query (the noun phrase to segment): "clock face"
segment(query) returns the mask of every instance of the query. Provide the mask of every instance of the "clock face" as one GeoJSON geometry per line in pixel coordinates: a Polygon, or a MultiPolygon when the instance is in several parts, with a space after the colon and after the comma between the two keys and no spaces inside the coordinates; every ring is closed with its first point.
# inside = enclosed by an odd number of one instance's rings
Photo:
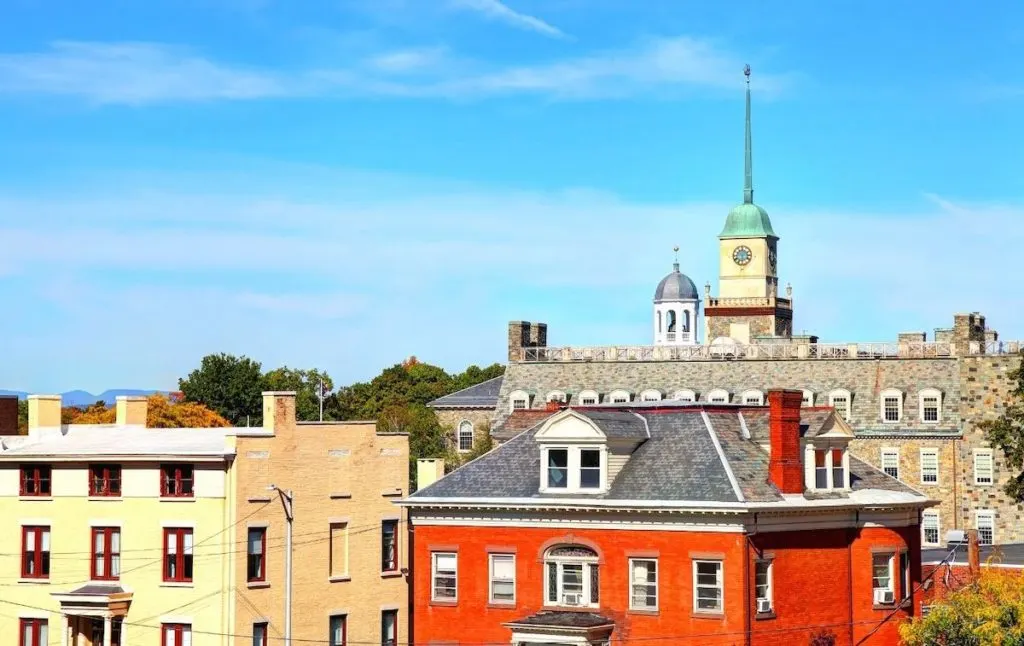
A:
{"type": "Polygon", "coordinates": [[[752,260],[752,252],[747,246],[739,246],[734,249],[732,256],[735,263],[741,266],[747,265],[752,260]]]}

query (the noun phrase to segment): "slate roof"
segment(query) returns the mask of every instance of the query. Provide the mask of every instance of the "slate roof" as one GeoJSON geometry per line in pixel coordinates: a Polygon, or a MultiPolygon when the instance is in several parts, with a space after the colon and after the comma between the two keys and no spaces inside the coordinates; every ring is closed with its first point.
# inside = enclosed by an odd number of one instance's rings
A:
{"type": "MultiPolygon", "coordinates": [[[[584,494],[588,498],[605,501],[650,501],[708,503],[800,503],[782,495],[768,478],[769,454],[760,445],[767,442],[767,430],[747,422],[748,439],[743,420],[750,408],[711,406],[668,406],[660,408],[619,405],[619,410],[585,408],[571,409],[595,423],[608,436],[638,440],[638,445],[603,494],[584,494]],[[649,438],[640,434],[640,423],[644,422],[649,438]]],[[[543,421],[557,412],[533,411],[545,416],[520,415],[524,430],[490,452],[456,470],[410,497],[411,503],[418,499],[520,499],[556,501],[568,495],[540,493],[540,447],[535,437],[543,421]]],[[[802,498],[810,504],[816,499],[841,498],[856,502],[925,502],[926,496],[851,455],[850,460],[851,491],[816,495],[809,493],[802,498]]],[[[832,426],[830,409],[804,409],[801,416],[805,433],[813,436],[832,426]]],[[[581,494],[571,494],[567,497],[579,498],[581,494]]]]}
{"type": "Polygon", "coordinates": [[[551,416],[553,413],[546,410],[527,409],[514,411],[504,422],[499,428],[493,429],[491,433],[492,437],[500,442],[505,441],[526,430],[533,428],[551,416]]]}
{"type": "MultiPolygon", "coordinates": [[[[801,414],[801,436],[809,438],[824,434],[833,429],[835,425],[835,418],[832,408],[821,407],[803,408],[801,414]]],[[[745,408],[743,412],[744,420],[753,440],[763,442],[769,442],[769,414],[768,407],[762,408],[745,408]]]]}
{"type": "Polygon", "coordinates": [[[583,629],[614,625],[614,620],[592,612],[566,611],[541,611],[524,618],[510,622],[511,625],[524,626],[540,626],[564,628],[579,628],[583,629]]]}
{"type": "Polygon", "coordinates": [[[37,438],[33,438],[0,452],[0,460],[34,457],[91,456],[152,456],[171,455],[216,457],[234,454],[232,449],[226,448],[225,437],[226,433],[235,429],[212,428],[158,429],[109,425],[97,425],[81,426],[68,425],[37,438]]]}
{"type": "Polygon", "coordinates": [[[428,403],[427,407],[438,408],[482,408],[491,409],[496,408],[504,376],[500,376],[441,397],[428,403]]]}
{"type": "Polygon", "coordinates": [[[79,596],[107,596],[111,595],[122,594],[126,592],[124,588],[117,584],[106,584],[90,583],[64,594],[79,596]]]}

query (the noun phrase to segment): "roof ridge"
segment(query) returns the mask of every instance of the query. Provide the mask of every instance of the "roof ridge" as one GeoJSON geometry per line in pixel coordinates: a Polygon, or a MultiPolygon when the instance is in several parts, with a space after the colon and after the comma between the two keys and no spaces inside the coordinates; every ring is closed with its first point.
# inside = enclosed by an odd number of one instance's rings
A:
{"type": "Polygon", "coordinates": [[[745,498],[739,486],[738,482],[715,432],[711,424],[710,419],[706,412],[702,410],[701,414],[703,421],[732,487],[739,503],[746,502],[745,498]]]}

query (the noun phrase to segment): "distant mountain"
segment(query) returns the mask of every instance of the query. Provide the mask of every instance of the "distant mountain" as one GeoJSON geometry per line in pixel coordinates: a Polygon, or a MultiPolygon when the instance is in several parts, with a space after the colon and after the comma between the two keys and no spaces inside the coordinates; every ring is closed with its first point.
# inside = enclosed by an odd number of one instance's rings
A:
{"type": "MultiPolygon", "coordinates": [[[[164,391],[133,389],[109,389],[98,395],[94,395],[84,390],[75,390],[61,393],[63,406],[87,406],[96,402],[102,401],[109,405],[114,404],[117,396],[127,396],[142,395],[147,396],[155,393],[168,394],[164,391]]],[[[0,390],[0,395],[15,395],[22,399],[26,398],[30,393],[22,391],[0,390]]]]}

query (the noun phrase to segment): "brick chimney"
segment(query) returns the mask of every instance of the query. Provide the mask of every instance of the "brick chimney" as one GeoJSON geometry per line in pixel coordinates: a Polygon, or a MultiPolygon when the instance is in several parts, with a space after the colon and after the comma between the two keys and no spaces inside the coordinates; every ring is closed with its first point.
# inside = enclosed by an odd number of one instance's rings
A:
{"type": "Polygon", "coordinates": [[[116,396],[116,425],[127,425],[146,426],[148,410],[148,399],[144,396],[116,396]]]}
{"type": "Polygon", "coordinates": [[[9,435],[18,435],[18,398],[14,395],[0,395],[0,436],[9,435]]]}
{"type": "Polygon", "coordinates": [[[769,479],[784,494],[802,494],[804,490],[804,468],[802,462],[800,439],[800,418],[803,393],[798,390],[773,390],[768,393],[769,413],[770,447],[769,479]]]}

